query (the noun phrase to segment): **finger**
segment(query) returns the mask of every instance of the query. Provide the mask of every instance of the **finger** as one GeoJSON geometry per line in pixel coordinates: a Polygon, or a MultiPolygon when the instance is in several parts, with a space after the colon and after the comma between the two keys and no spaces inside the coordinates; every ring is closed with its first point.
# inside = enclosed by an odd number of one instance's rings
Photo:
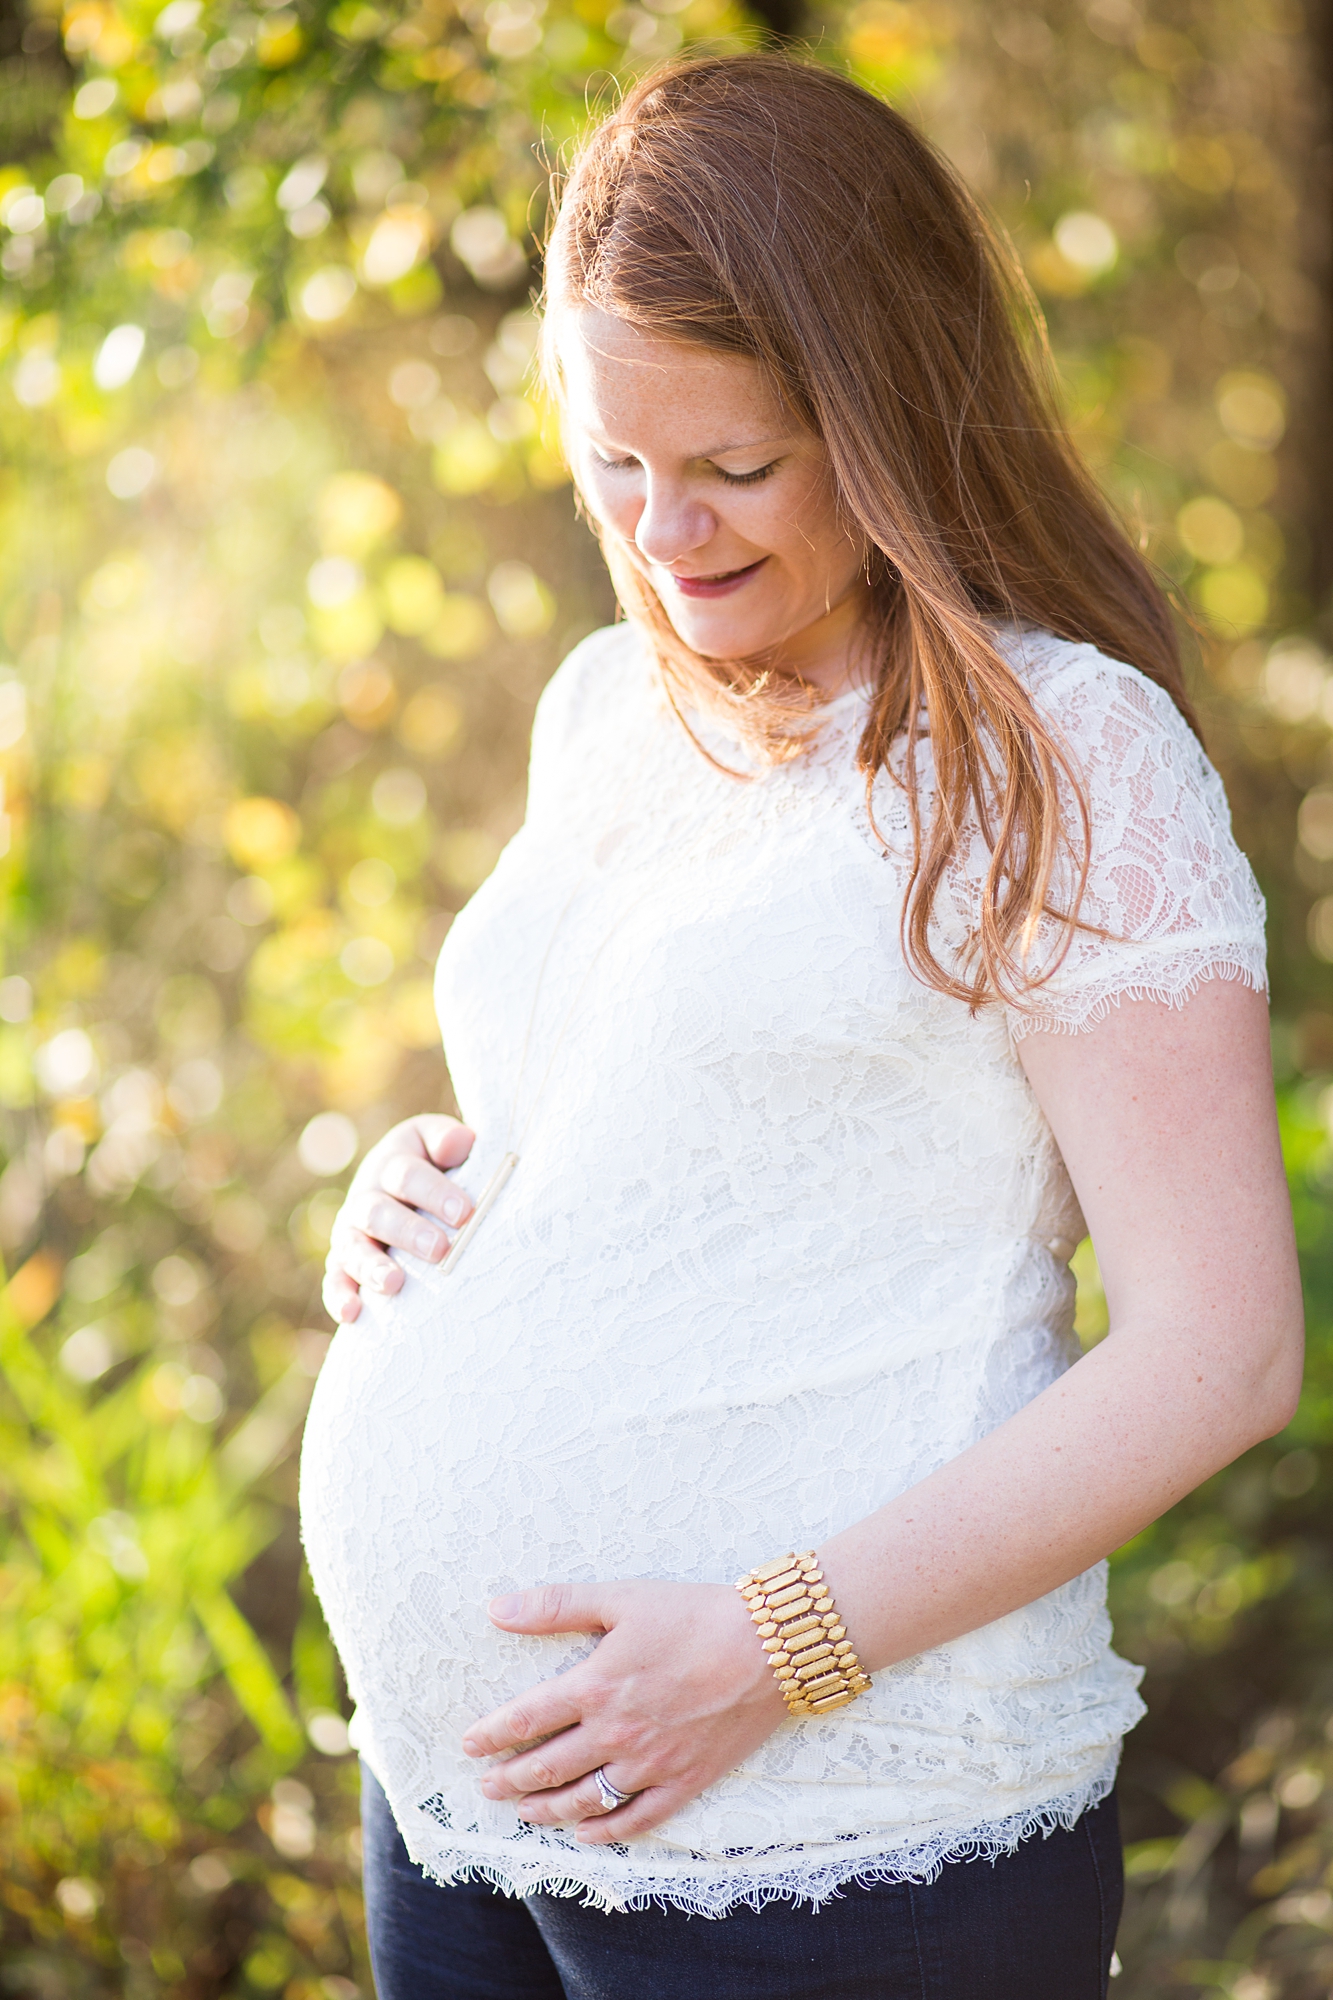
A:
{"type": "Polygon", "coordinates": [[[448,1237],[436,1223],[420,1216],[411,1208],[372,1187],[362,1187],[351,1191],[343,1212],[346,1224],[377,1244],[400,1248],[427,1261],[437,1261],[448,1247],[448,1237]]]}
{"type": "Polygon", "coordinates": [[[451,1227],[458,1227],[470,1212],[472,1204],[466,1192],[451,1178],[426,1161],[401,1153],[387,1155],[382,1163],[378,1176],[378,1188],[396,1200],[438,1217],[451,1227]]]}
{"type": "Polygon", "coordinates": [[[385,1252],[380,1242],[361,1231],[344,1227],[339,1233],[331,1250],[327,1268],[331,1274],[341,1272],[359,1287],[390,1295],[400,1290],[405,1280],[405,1273],[385,1252]]]}
{"type": "MultiPolygon", "coordinates": [[[[607,1809],[592,1773],[588,1773],[573,1784],[554,1790],[535,1793],[519,1799],[516,1809],[519,1818],[530,1824],[572,1825],[588,1819],[608,1817],[607,1809]]],[[[624,1782],[607,1767],[606,1777],[621,1790],[631,1790],[628,1781],[624,1782]]]]}
{"type": "Polygon", "coordinates": [[[462,1164],[468,1156],[475,1141],[475,1132],[459,1121],[443,1114],[424,1114],[415,1121],[428,1156],[441,1169],[452,1169],[462,1164]]]}
{"type": "Polygon", "coordinates": [[[326,1272],[322,1289],[322,1296],[326,1312],[335,1322],[349,1324],[357,1318],[361,1309],[359,1289],[343,1270],[332,1268],[326,1272]]]}
{"type": "Polygon", "coordinates": [[[609,1844],[649,1830],[662,1824],[688,1803],[693,1794],[681,1786],[651,1786],[636,1794],[626,1805],[610,1813],[588,1816],[577,1826],[576,1839],[585,1844],[609,1844]]]}
{"type": "Polygon", "coordinates": [[[491,1602],[488,1609],[492,1622],[506,1630],[535,1634],[549,1634],[570,1632],[603,1633],[609,1630],[614,1622],[612,1602],[613,1586],[566,1584],[545,1585],[500,1597],[491,1602]]]}
{"type": "MultiPolygon", "coordinates": [[[[583,1718],[577,1682],[571,1690],[569,1674],[536,1685],[523,1696],[469,1726],[462,1741],[465,1754],[474,1757],[493,1755],[570,1728],[583,1718]]],[[[577,1774],[577,1766],[574,1773],[564,1772],[565,1779],[577,1774]]],[[[582,1769],[590,1768],[585,1760],[582,1769]]]]}
{"type": "Polygon", "coordinates": [[[590,1731],[580,1724],[548,1738],[526,1751],[493,1765],[482,1778],[480,1789],[485,1797],[498,1801],[515,1800],[567,1791],[588,1774],[600,1758],[590,1731]]]}

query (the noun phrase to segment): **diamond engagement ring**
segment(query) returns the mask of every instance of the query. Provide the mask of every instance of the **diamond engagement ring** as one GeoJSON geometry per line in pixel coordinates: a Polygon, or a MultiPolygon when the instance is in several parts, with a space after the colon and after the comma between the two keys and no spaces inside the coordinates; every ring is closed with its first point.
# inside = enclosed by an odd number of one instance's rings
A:
{"type": "Polygon", "coordinates": [[[591,1774],[596,1785],[604,1812],[608,1813],[627,1803],[635,1794],[620,1791],[607,1777],[603,1767],[597,1767],[591,1774]]]}

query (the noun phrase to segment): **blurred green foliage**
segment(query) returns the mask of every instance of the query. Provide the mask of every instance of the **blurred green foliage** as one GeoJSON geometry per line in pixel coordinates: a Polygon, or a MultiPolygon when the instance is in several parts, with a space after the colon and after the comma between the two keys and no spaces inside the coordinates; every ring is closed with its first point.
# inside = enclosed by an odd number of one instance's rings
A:
{"type": "MultiPolygon", "coordinates": [[[[1196,690],[1272,912],[1277,1063],[1313,1334],[1310,1384],[1298,1420],[1127,1548],[1113,1571],[1119,1644],[1147,1666],[1151,1716],[1129,1742],[1123,1788],[1132,1878],[1118,1993],[1305,2000],[1333,1985],[1333,1786],[1329,1486],[1333,1423],[1333,679],[1328,662],[1330,401],[1326,370],[1329,118],[1320,74],[1330,23],[1289,0],[1054,0],[1011,12],[971,0],[868,0],[746,15],[735,0],[308,0],[251,7],[234,0],[31,0],[0,16],[0,846],[0,1241],[13,1271],[0,1308],[0,1991],[37,1996],[369,1996],[357,1881],[355,1784],[336,1662],[298,1569],[293,1450],[322,1351],[317,1268],[352,1157],[398,1116],[449,1103],[430,1005],[429,968],[448,923],[518,821],[531,706],[559,654],[612,610],[531,377],[533,254],[551,160],[618,79],[684,46],[739,47],[784,24],[924,122],[1008,228],[1044,310],[1079,441],[1197,629],[1196,690]]],[[[1106,1330],[1094,1258],[1079,1256],[1083,1338],[1106,1330]]]]}

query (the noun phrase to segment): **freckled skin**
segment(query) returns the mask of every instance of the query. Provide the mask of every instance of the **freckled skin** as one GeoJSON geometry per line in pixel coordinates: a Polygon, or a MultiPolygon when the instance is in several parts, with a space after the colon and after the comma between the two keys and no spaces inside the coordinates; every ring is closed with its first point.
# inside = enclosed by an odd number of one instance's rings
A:
{"type": "Polygon", "coordinates": [[[647,576],[681,640],[705,657],[726,661],[766,654],[781,667],[831,692],[845,683],[855,633],[868,599],[861,542],[839,518],[826,449],[782,405],[756,361],[702,347],[655,339],[596,309],[558,309],[552,329],[564,388],[566,441],[580,489],[591,512],[622,541],[647,576]],[[747,572],[716,595],[690,595],[688,582],[747,572]]]}

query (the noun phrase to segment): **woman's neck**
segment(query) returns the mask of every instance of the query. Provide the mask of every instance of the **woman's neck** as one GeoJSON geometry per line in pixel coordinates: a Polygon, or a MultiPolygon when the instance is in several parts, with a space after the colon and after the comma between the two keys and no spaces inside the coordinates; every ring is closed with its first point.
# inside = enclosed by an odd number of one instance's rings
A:
{"type": "Polygon", "coordinates": [[[755,663],[833,698],[857,683],[857,673],[863,661],[867,614],[871,603],[871,591],[864,578],[859,576],[851,588],[815,622],[789,637],[755,663]]]}

